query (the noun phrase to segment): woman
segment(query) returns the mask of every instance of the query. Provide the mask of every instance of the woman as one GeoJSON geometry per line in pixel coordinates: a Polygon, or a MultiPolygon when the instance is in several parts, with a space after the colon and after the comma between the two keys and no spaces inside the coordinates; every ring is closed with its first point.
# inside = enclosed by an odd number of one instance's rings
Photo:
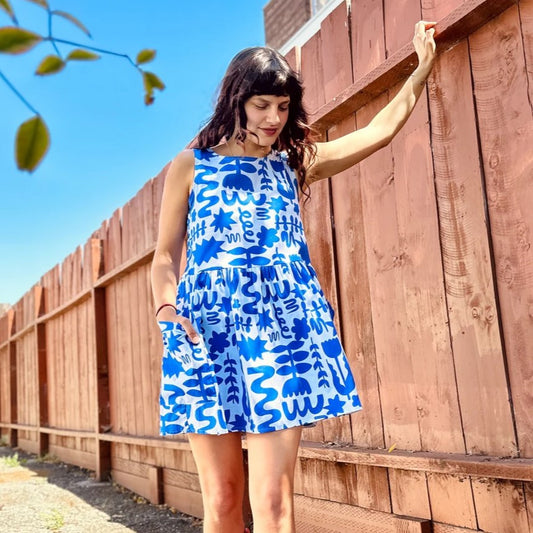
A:
{"type": "Polygon", "coordinates": [[[434,23],[418,22],[413,40],[420,64],[394,99],[364,128],[330,142],[314,143],[310,140],[306,114],[302,106],[302,85],[283,57],[273,49],[263,47],[244,49],[231,62],[222,83],[214,115],[196,138],[196,147],[177,154],[167,173],[161,207],[159,234],[152,266],[152,288],[165,349],[162,364],[160,435],[187,433],[198,470],[204,505],[204,532],[216,533],[244,531],[242,508],[244,485],[241,437],[246,434],[249,466],[249,491],[255,533],[294,532],[293,477],[302,427],[361,409],[355,383],[334,325],[332,308],[323,293],[309,259],[298,199],[310,184],[343,171],[388,144],[405,123],[421,93],[435,57],[434,23]],[[184,273],[179,280],[181,249],[187,238],[187,260],[184,273]]]}

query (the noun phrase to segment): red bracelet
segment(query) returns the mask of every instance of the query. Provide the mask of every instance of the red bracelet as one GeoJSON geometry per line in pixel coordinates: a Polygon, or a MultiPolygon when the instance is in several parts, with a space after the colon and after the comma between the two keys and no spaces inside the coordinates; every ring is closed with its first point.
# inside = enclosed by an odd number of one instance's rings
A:
{"type": "Polygon", "coordinates": [[[156,318],[158,314],[164,307],[169,306],[173,308],[176,312],[177,314],[177,309],[173,304],[169,303],[164,303],[158,308],[155,314],[156,318]]]}

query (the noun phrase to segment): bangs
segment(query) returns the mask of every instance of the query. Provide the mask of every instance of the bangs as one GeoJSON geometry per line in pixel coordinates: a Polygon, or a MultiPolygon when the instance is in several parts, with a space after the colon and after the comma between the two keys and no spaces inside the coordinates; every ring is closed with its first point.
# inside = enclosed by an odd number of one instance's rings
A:
{"type": "Polygon", "coordinates": [[[250,86],[245,91],[246,97],[258,95],[291,96],[296,97],[298,92],[298,83],[291,72],[275,61],[269,61],[265,68],[256,73],[254,79],[250,80],[250,86]]]}

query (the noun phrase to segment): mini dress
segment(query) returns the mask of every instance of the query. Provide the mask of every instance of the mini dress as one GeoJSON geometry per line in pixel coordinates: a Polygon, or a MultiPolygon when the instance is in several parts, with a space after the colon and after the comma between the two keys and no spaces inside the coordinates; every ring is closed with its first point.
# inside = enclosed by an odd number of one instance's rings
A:
{"type": "Polygon", "coordinates": [[[186,255],[185,270],[177,285],[176,298],[177,314],[188,318],[200,336],[200,343],[192,343],[179,323],[159,321],[164,347],[161,365],[160,412],[160,436],[184,433],[221,434],[232,432],[263,433],[308,424],[358,411],[362,408],[353,375],[333,321],[334,311],[322,290],[310,260],[298,199],[299,194],[296,173],[289,167],[286,154],[274,151],[264,157],[222,156],[210,149],[194,149],[194,178],[188,201],[186,255]]]}

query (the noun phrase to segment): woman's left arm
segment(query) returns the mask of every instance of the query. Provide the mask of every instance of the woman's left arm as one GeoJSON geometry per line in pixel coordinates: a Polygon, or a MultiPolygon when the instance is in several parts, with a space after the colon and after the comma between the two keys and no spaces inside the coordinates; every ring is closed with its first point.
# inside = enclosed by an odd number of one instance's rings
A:
{"type": "Polygon", "coordinates": [[[332,176],[358,163],[376,151],[388,145],[408,119],[423,90],[425,82],[431,71],[435,57],[434,23],[419,21],[415,27],[415,34],[413,41],[419,62],[418,67],[409,77],[399,92],[372,120],[367,126],[337,139],[332,141],[316,143],[316,156],[307,169],[308,181],[312,182],[332,176]]]}

